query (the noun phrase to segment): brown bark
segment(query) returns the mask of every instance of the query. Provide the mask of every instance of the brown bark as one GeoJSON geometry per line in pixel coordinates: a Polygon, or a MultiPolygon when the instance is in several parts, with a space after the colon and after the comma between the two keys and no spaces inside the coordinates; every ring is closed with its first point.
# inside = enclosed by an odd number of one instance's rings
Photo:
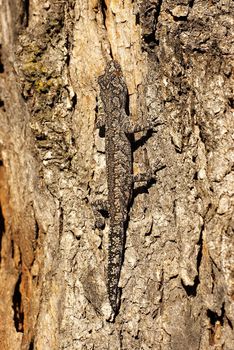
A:
{"type": "Polygon", "coordinates": [[[227,0],[169,0],[129,1],[99,0],[72,1],[6,0],[1,2],[0,124],[0,349],[153,349],[192,350],[219,349],[230,350],[234,348],[233,325],[234,320],[233,303],[233,158],[233,23],[234,4],[227,0]],[[106,63],[112,57],[121,64],[129,90],[129,109],[133,120],[144,120],[148,115],[158,115],[163,123],[156,133],[143,135],[144,142],[137,136],[134,172],[143,171],[147,165],[160,161],[167,166],[158,173],[158,181],[147,189],[138,190],[131,207],[126,243],[125,258],[120,281],[122,292],[120,312],[114,324],[106,322],[106,306],[108,302],[105,281],[108,223],[103,231],[95,229],[91,204],[94,199],[106,197],[104,139],[94,128],[98,96],[97,77],[102,74],[106,63]]]}

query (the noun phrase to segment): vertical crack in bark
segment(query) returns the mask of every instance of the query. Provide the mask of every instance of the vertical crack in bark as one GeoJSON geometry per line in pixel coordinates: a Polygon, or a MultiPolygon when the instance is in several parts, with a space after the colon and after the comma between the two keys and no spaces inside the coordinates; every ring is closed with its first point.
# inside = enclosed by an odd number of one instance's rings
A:
{"type": "Polygon", "coordinates": [[[25,27],[28,27],[29,13],[29,0],[22,0],[22,11],[20,20],[21,24],[25,27]]]}
{"type": "Polygon", "coordinates": [[[100,7],[103,17],[103,24],[106,29],[106,22],[105,24],[106,20],[106,15],[107,7],[105,1],[106,0],[100,0],[100,7]]]}
{"type": "Polygon", "coordinates": [[[17,332],[22,332],[23,334],[24,328],[24,323],[23,325],[24,319],[24,315],[22,301],[22,295],[20,289],[22,275],[21,272],[16,283],[13,298],[13,302],[14,320],[15,328],[17,332]]]}
{"type": "Polygon", "coordinates": [[[34,253],[33,256],[33,260],[31,262],[31,267],[32,267],[36,258],[36,251],[38,243],[38,242],[40,231],[39,225],[37,219],[36,221],[35,212],[34,215],[34,237],[32,246],[33,248],[34,253]]]}
{"type": "Polygon", "coordinates": [[[135,21],[135,25],[140,25],[140,15],[138,12],[136,15],[135,21]]]}
{"type": "Polygon", "coordinates": [[[34,350],[34,340],[34,339],[30,341],[32,342],[30,342],[28,350],[34,350]]]}
{"type": "Polygon", "coordinates": [[[196,0],[190,0],[188,4],[189,7],[192,8],[194,4],[194,1],[196,0]]]}
{"type": "Polygon", "coordinates": [[[160,14],[161,10],[161,8],[163,0],[159,0],[158,3],[157,7],[156,8],[155,19],[157,25],[158,22],[158,18],[160,14]]]}
{"type": "MultiPolygon", "coordinates": [[[[106,23],[106,19],[107,5],[105,0],[100,0],[100,8],[103,18],[103,24],[106,31],[107,31],[106,23]]],[[[111,46],[110,44],[110,55],[111,59],[114,59],[111,46]]],[[[114,12],[113,15],[115,16],[114,12]]]]}
{"type": "Polygon", "coordinates": [[[35,241],[37,242],[38,241],[39,233],[39,226],[37,221],[35,218],[35,241]]]}
{"type": "MultiPolygon", "coordinates": [[[[4,73],[4,66],[2,62],[2,52],[1,54],[2,49],[2,45],[0,43],[0,74],[4,73]]],[[[2,98],[1,97],[0,95],[0,108],[4,107],[4,102],[2,98]]],[[[0,166],[3,165],[1,159],[0,161],[0,166]]]]}
{"type": "Polygon", "coordinates": [[[197,294],[197,289],[200,282],[199,274],[202,257],[203,243],[203,237],[204,225],[202,225],[199,239],[198,243],[199,249],[197,256],[197,275],[194,280],[194,284],[192,286],[188,285],[185,285],[182,280],[181,283],[188,296],[190,296],[195,297],[197,294]]]}
{"type": "MultiPolygon", "coordinates": [[[[2,208],[1,197],[0,200],[0,264],[1,262],[1,258],[2,242],[2,238],[5,231],[5,220],[3,215],[2,208]]],[[[0,161],[0,167],[3,167],[3,162],[1,158],[0,161]]],[[[2,102],[0,99],[0,108],[1,106],[1,102],[2,102]]],[[[0,186],[1,188],[1,184],[0,182],[0,186]]]]}
{"type": "Polygon", "coordinates": [[[1,204],[0,205],[0,264],[1,262],[1,255],[2,241],[2,237],[5,231],[5,221],[3,216],[1,204]]]}
{"type": "Polygon", "coordinates": [[[14,242],[11,238],[11,258],[14,259],[15,252],[14,243],[14,242]]]}
{"type": "Polygon", "coordinates": [[[64,213],[63,208],[61,203],[60,208],[59,223],[59,236],[61,239],[62,235],[64,226],[64,213]]]}
{"type": "Polygon", "coordinates": [[[0,43],[0,74],[4,73],[4,65],[2,61],[2,46],[0,43]]]}
{"type": "Polygon", "coordinates": [[[229,99],[228,97],[228,104],[233,110],[234,106],[234,98],[230,97],[229,99]]]}

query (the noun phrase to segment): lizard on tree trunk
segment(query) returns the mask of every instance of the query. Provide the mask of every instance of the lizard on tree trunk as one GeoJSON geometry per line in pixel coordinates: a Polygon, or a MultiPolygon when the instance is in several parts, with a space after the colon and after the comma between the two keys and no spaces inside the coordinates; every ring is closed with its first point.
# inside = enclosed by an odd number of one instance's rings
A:
{"type": "Polygon", "coordinates": [[[130,134],[149,129],[159,124],[157,118],[144,124],[136,124],[131,121],[129,116],[126,112],[126,107],[128,92],[121,68],[118,62],[111,60],[107,64],[104,74],[99,77],[98,82],[100,86],[100,95],[103,106],[104,113],[98,115],[96,128],[105,127],[105,146],[107,177],[108,191],[108,198],[106,202],[96,201],[95,206],[96,213],[104,209],[109,213],[110,221],[108,252],[107,285],[109,299],[112,310],[112,314],[111,319],[113,320],[118,311],[120,299],[118,286],[123,258],[124,253],[125,237],[129,208],[132,196],[134,182],[147,181],[151,179],[156,171],[162,168],[161,166],[153,171],[151,170],[143,174],[133,175],[132,156],[132,150],[131,143],[129,138],[130,134]]]}

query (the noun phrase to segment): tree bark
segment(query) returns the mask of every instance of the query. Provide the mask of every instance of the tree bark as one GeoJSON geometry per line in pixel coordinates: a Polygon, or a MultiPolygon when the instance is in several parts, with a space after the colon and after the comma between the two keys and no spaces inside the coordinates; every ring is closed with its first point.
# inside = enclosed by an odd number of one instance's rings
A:
{"type": "Polygon", "coordinates": [[[233,24],[234,4],[228,0],[140,0],[136,1],[94,0],[75,1],[1,0],[0,124],[0,349],[28,349],[89,349],[196,350],[219,349],[230,350],[234,348],[233,199],[234,181],[233,170],[233,24]],[[114,323],[106,322],[106,307],[108,300],[106,286],[106,270],[108,243],[108,220],[104,230],[96,229],[91,203],[97,199],[105,199],[107,194],[105,167],[104,137],[94,127],[98,106],[99,87],[96,80],[103,72],[107,61],[113,58],[120,63],[128,86],[130,115],[133,121],[145,121],[148,117],[157,115],[162,123],[155,132],[142,134],[134,140],[134,173],[142,172],[150,164],[161,162],[166,167],[158,173],[156,182],[152,186],[137,188],[129,214],[124,263],[122,268],[120,284],[122,291],[120,311],[114,323]]]}

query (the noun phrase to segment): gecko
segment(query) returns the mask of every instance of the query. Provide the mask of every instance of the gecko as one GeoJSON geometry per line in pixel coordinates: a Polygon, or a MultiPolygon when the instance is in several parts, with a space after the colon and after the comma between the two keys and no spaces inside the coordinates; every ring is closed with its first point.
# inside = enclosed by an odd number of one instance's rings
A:
{"type": "Polygon", "coordinates": [[[108,240],[107,286],[108,295],[112,311],[112,320],[117,315],[120,303],[120,289],[118,286],[124,255],[126,229],[128,221],[128,215],[133,194],[134,182],[149,181],[154,177],[155,172],[161,169],[161,166],[154,170],[150,169],[145,173],[133,176],[133,156],[132,145],[130,139],[130,135],[141,131],[151,129],[157,125],[162,124],[155,118],[145,123],[134,123],[131,119],[127,112],[128,89],[126,84],[120,64],[114,60],[110,60],[107,64],[103,75],[99,76],[98,81],[100,88],[100,96],[103,108],[103,113],[98,114],[96,122],[96,128],[105,127],[105,148],[107,183],[107,188],[108,192],[107,201],[96,201],[96,214],[102,210],[106,210],[109,214],[110,222],[108,240]]]}

